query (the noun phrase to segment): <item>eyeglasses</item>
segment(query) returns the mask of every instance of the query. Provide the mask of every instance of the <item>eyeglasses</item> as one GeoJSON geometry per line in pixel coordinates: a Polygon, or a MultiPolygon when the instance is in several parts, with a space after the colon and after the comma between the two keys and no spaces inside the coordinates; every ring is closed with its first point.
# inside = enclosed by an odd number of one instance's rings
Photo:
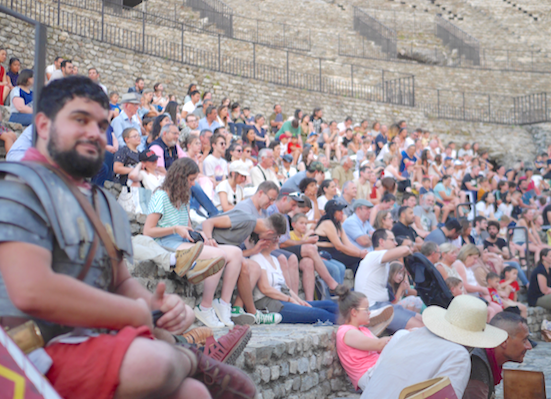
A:
{"type": "Polygon", "coordinates": [[[218,145],[225,146],[226,146],[226,142],[222,141],[223,142],[219,142],[218,145]]]}
{"type": "Polygon", "coordinates": [[[356,308],[356,310],[361,311],[369,311],[369,308],[356,308]]]}
{"type": "Polygon", "coordinates": [[[138,135],[131,135],[133,136],[128,136],[129,139],[133,139],[141,137],[138,135]]]}
{"type": "Polygon", "coordinates": [[[241,153],[243,151],[240,149],[236,149],[233,151],[241,153]]]}
{"type": "Polygon", "coordinates": [[[243,152],[247,153],[251,153],[253,151],[249,150],[246,150],[243,152]]]}

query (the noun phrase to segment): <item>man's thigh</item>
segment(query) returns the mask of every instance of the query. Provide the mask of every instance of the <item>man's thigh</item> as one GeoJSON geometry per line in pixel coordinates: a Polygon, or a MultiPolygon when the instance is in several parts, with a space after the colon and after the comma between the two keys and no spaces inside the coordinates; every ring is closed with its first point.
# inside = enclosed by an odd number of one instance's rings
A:
{"type": "MultiPolygon", "coordinates": [[[[66,399],[94,399],[111,398],[122,379],[122,366],[126,359],[129,348],[139,342],[144,342],[144,346],[157,344],[147,327],[134,328],[126,327],[115,335],[104,334],[90,338],[86,341],[79,344],[67,344],[59,343],[46,347],[46,351],[53,361],[53,365],[46,375],[58,393],[66,399]]],[[[144,364],[152,364],[148,359],[144,364]]],[[[158,342],[164,345],[168,344],[158,342]]]]}

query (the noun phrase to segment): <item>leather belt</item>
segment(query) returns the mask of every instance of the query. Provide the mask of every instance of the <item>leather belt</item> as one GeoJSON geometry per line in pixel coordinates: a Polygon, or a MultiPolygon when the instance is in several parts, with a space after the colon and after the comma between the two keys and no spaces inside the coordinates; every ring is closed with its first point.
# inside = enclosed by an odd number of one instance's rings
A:
{"type": "Polygon", "coordinates": [[[1,316],[0,319],[0,326],[1,324],[4,329],[12,329],[29,321],[30,319],[22,317],[5,316],[1,316]]]}

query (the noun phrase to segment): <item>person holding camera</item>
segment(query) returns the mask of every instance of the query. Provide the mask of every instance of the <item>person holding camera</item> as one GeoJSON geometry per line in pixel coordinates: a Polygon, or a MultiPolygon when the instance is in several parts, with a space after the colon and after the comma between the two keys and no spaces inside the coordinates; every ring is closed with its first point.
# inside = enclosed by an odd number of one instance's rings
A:
{"type": "Polygon", "coordinates": [[[176,250],[176,262],[174,271],[181,277],[186,276],[190,282],[197,283],[204,280],[204,288],[202,302],[194,310],[196,317],[208,327],[214,328],[234,325],[230,318],[231,312],[231,297],[241,270],[242,258],[242,252],[238,247],[230,246],[218,246],[214,240],[203,240],[203,235],[192,230],[189,215],[189,202],[192,188],[199,173],[199,166],[190,158],[182,158],[177,160],[172,164],[162,185],[154,192],[149,205],[149,214],[144,225],[143,234],[154,238],[157,243],[164,247],[176,250]],[[198,256],[197,261],[187,268],[178,268],[178,259],[190,256],[198,256]],[[213,300],[215,292],[225,266],[226,271],[224,276],[221,295],[220,299],[213,300]]]}

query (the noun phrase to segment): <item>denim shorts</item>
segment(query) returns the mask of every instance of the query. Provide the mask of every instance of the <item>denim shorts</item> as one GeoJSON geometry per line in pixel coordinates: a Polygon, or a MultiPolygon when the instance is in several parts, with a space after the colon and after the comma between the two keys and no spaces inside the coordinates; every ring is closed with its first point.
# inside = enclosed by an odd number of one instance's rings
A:
{"type": "Polygon", "coordinates": [[[175,250],[183,243],[191,242],[177,234],[172,234],[167,236],[155,238],[155,240],[158,244],[162,246],[170,249],[175,250]]]}
{"type": "Polygon", "coordinates": [[[407,323],[411,318],[416,316],[416,313],[410,310],[404,308],[400,305],[394,305],[389,302],[376,302],[374,305],[370,306],[370,311],[372,311],[388,305],[392,305],[394,312],[394,316],[391,322],[387,328],[394,333],[395,332],[402,329],[405,329],[407,323]]]}

